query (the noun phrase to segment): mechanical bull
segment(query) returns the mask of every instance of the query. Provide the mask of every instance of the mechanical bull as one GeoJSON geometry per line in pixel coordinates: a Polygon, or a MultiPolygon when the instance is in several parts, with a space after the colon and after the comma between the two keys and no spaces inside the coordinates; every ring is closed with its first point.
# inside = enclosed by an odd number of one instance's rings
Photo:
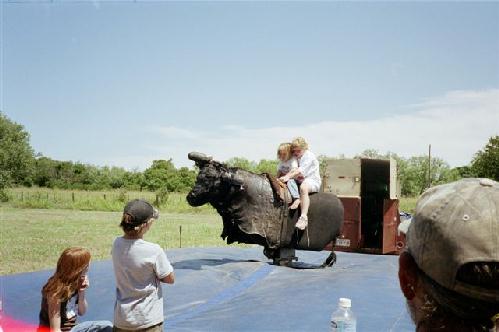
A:
{"type": "MultiPolygon", "coordinates": [[[[194,187],[187,196],[188,203],[192,206],[199,206],[209,203],[214,207],[221,216],[223,221],[223,231],[221,236],[229,244],[236,242],[251,244],[258,244],[264,246],[264,254],[276,264],[284,265],[290,263],[294,258],[294,249],[321,251],[329,243],[334,244],[335,238],[339,235],[343,220],[344,211],[342,203],[335,195],[327,193],[317,193],[310,196],[310,207],[308,215],[308,227],[303,231],[296,230],[295,225],[299,215],[299,210],[289,210],[287,202],[281,199],[276,189],[275,182],[270,176],[263,174],[258,175],[235,167],[229,167],[208,157],[202,153],[190,152],[188,158],[194,161],[199,168],[199,172],[194,187]]],[[[336,254],[332,250],[330,255],[321,266],[332,266],[336,260],[336,254]]]]}

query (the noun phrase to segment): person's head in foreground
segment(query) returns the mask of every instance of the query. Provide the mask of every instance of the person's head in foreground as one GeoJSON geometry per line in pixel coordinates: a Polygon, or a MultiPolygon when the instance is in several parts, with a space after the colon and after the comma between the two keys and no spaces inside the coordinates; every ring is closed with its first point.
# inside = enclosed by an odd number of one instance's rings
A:
{"type": "Polygon", "coordinates": [[[159,219],[159,214],[158,210],[154,208],[151,204],[144,200],[135,199],[131,201],[125,206],[122,218],[120,225],[125,233],[125,237],[132,238],[141,238],[150,228],[154,220],[159,219]]]}
{"type": "Polygon", "coordinates": [[[499,183],[488,179],[464,179],[459,181],[427,189],[418,201],[415,213],[406,235],[406,249],[399,257],[399,276],[400,284],[417,331],[499,331],[499,183]]]}

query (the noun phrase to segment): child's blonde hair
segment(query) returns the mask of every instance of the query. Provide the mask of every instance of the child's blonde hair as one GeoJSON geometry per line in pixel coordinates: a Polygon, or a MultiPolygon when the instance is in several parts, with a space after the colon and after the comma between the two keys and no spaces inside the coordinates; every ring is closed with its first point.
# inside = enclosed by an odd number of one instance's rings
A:
{"type": "Polygon", "coordinates": [[[285,158],[284,158],[286,161],[290,159],[291,157],[291,143],[285,142],[287,143],[281,143],[278,148],[277,151],[277,156],[280,160],[280,155],[281,153],[284,154],[285,158]]]}
{"type": "Polygon", "coordinates": [[[298,149],[304,150],[308,150],[308,144],[304,138],[302,137],[296,137],[291,143],[291,149],[300,148],[298,149]]]}

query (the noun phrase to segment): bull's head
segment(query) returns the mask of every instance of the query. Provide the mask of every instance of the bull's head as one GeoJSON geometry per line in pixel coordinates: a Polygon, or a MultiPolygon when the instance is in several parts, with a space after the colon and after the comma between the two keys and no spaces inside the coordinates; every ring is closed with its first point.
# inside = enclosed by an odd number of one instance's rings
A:
{"type": "Polygon", "coordinates": [[[201,153],[192,152],[188,154],[188,158],[194,161],[199,168],[199,172],[194,186],[187,196],[188,203],[192,206],[200,206],[209,202],[222,201],[233,187],[237,187],[241,188],[243,183],[231,172],[224,165],[201,153]]]}

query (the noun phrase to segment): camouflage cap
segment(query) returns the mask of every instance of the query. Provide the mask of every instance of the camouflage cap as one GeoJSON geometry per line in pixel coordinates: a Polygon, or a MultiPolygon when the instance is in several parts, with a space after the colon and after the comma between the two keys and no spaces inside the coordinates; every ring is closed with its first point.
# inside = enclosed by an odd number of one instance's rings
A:
{"type": "Polygon", "coordinates": [[[499,184],[489,179],[463,179],[452,183],[433,187],[424,192],[418,201],[415,213],[406,235],[407,250],[412,255],[420,269],[428,276],[442,286],[463,295],[473,298],[488,301],[497,301],[499,297],[499,291],[472,286],[457,280],[457,273],[464,264],[475,262],[499,262],[499,184]]]}

